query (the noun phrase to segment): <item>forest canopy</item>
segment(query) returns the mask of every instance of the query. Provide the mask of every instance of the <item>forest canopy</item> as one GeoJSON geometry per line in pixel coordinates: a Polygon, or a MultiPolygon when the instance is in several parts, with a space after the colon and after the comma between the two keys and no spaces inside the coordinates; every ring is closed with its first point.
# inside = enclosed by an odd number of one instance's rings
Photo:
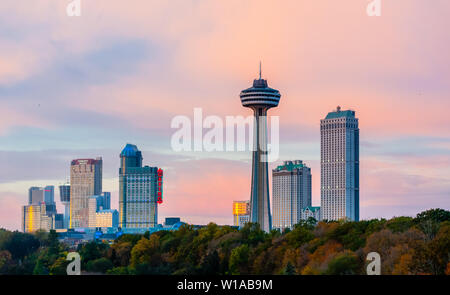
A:
{"type": "MultiPolygon", "coordinates": [[[[233,274],[336,275],[366,274],[367,254],[371,252],[378,252],[381,257],[381,274],[406,275],[426,274],[437,275],[450,274],[450,212],[442,209],[432,209],[421,213],[414,217],[396,217],[388,220],[382,219],[375,219],[356,222],[344,221],[316,221],[312,219],[300,222],[292,230],[265,232],[256,224],[249,223],[239,230],[229,226],[219,226],[213,223],[197,229],[187,224],[174,231],[159,231],[152,234],[136,235],[124,234],[110,244],[99,241],[80,244],[76,250],[81,255],[81,268],[84,273],[119,274],[153,274],[157,275],[182,274],[192,275],[211,274],[233,274]]],[[[28,234],[0,229],[0,274],[39,274],[62,275],[66,274],[67,261],[66,256],[70,250],[68,246],[58,241],[57,233],[53,231],[28,234]]]]}

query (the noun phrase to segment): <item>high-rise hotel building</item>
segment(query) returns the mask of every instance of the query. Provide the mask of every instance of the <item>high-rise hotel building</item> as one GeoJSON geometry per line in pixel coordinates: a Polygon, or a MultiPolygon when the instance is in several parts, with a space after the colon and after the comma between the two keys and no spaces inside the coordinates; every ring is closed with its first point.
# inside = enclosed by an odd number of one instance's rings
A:
{"type": "Polygon", "coordinates": [[[295,161],[285,161],[283,165],[279,166],[272,171],[273,209],[273,227],[278,229],[291,228],[300,221],[302,209],[311,206],[312,193],[311,192],[311,169],[305,165],[302,161],[297,160],[295,161]]]}
{"type": "Polygon", "coordinates": [[[163,170],[156,167],[142,166],[142,155],[136,145],[127,144],[120,154],[119,183],[119,227],[124,228],[148,228],[157,226],[157,210],[158,204],[162,203],[162,186],[163,170]]]}
{"type": "Polygon", "coordinates": [[[330,112],[321,122],[321,211],[322,219],[327,220],[336,220],[345,219],[355,221],[359,221],[359,135],[358,120],[355,116],[355,112],[351,110],[343,110],[338,106],[336,111],[330,112]]]}
{"type": "Polygon", "coordinates": [[[89,197],[96,195],[100,195],[102,191],[102,158],[100,157],[94,159],[76,159],[71,162],[70,183],[70,213],[69,228],[84,228],[89,227],[89,197]]]}

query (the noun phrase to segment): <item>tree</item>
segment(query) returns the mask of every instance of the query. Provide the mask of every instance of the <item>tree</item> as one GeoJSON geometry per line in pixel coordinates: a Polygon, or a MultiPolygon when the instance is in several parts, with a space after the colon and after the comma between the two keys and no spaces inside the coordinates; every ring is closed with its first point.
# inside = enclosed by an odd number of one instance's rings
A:
{"type": "Polygon", "coordinates": [[[66,275],[67,273],[67,266],[69,262],[69,261],[66,260],[66,257],[59,257],[50,267],[49,272],[50,270],[50,275],[66,275]]]}
{"type": "Polygon", "coordinates": [[[115,266],[122,266],[124,267],[129,265],[129,263],[131,256],[132,245],[131,242],[118,242],[114,244],[108,249],[108,252],[107,257],[112,261],[115,266]]]}
{"type": "Polygon", "coordinates": [[[395,217],[386,222],[385,226],[389,229],[394,233],[400,232],[404,232],[412,227],[414,221],[413,218],[409,217],[395,217]]]}
{"type": "Polygon", "coordinates": [[[152,257],[157,251],[160,245],[160,239],[158,235],[151,234],[150,239],[143,237],[139,241],[133,248],[131,252],[131,266],[136,267],[137,265],[150,262],[152,257]]]}
{"type": "Polygon", "coordinates": [[[439,230],[440,224],[446,221],[450,221],[450,212],[442,209],[432,209],[419,213],[414,220],[420,230],[421,230],[425,233],[429,240],[433,239],[439,230]]]}
{"type": "Polygon", "coordinates": [[[310,227],[310,225],[304,223],[300,223],[300,224],[295,225],[293,230],[285,234],[286,238],[286,239],[289,245],[293,247],[293,248],[297,248],[308,242],[314,238],[314,236],[310,227]]]}
{"type": "Polygon", "coordinates": [[[203,260],[200,266],[200,269],[203,274],[208,275],[216,275],[220,273],[220,259],[217,251],[215,249],[214,251],[206,255],[203,260]]]}
{"type": "Polygon", "coordinates": [[[10,252],[14,260],[22,259],[26,256],[34,252],[39,248],[40,244],[39,240],[30,234],[21,233],[16,231],[6,235],[0,245],[0,250],[6,250],[10,252]]]}
{"type": "Polygon", "coordinates": [[[98,259],[89,261],[87,264],[86,269],[89,271],[99,273],[106,273],[108,270],[113,268],[113,263],[108,259],[104,257],[98,259]]]}
{"type": "Polygon", "coordinates": [[[238,247],[237,247],[232,250],[229,262],[229,269],[232,275],[233,274],[243,274],[247,268],[248,264],[249,253],[249,249],[248,245],[245,244],[238,247]]]}
{"type": "Polygon", "coordinates": [[[330,275],[349,275],[356,274],[360,267],[358,259],[354,253],[350,251],[344,251],[344,252],[336,256],[328,263],[328,267],[325,274],[330,275]]]}
{"type": "Polygon", "coordinates": [[[292,262],[288,262],[283,272],[283,274],[288,275],[294,275],[296,274],[295,267],[290,263],[292,262]]]}
{"type": "Polygon", "coordinates": [[[13,265],[14,264],[11,253],[9,251],[5,250],[1,251],[0,252],[0,274],[7,274],[10,269],[13,265]]]}
{"type": "Polygon", "coordinates": [[[104,256],[108,247],[108,245],[107,244],[99,243],[95,241],[94,241],[87,243],[79,248],[78,251],[81,257],[81,260],[84,267],[86,267],[86,265],[89,261],[98,259],[104,256]]]}
{"type": "Polygon", "coordinates": [[[432,262],[432,269],[433,273],[437,275],[441,275],[445,274],[448,264],[450,260],[450,222],[445,222],[441,227],[434,239],[430,242],[429,247],[429,251],[430,258],[432,262]]]}

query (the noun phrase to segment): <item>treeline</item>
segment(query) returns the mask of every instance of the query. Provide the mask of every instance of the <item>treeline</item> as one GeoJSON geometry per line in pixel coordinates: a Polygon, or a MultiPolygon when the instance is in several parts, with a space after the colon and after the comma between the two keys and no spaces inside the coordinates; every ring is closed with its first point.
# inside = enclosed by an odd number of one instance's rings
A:
{"type": "MultiPolygon", "coordinates": [[[[240,230],[227,226],[219,226],[213,223],[197,230],[186,224],[176,231],[160,231],[152,234],[136,235],[123,235],[111,245],[97,241],[78,246],[77,250],[81,257],[82,271],[88,273],[119,274],[187,274],[191,275],[212,274],[262,274],[311,275],[328,274],[333,275],[366,274],[367,256],[368,252],[378,252],[381,256],[381,274],[409,275],[422,274],[441,275],[450,274],[450,212],[442,209],[433,209],[418,214],[415,218],[407,217],[398,217],[388,220],[378,219],[356,222],[317,222],[312,219],[300,223],[293,229],[280,233],[276,230],[266,234],[255,224],[248,224],[240,230]]],[[[47,274],[62,275],[66,273],[68,247],[59,243],[55,232],[30,234],[0,230],[0,274],[47,274]]]]}

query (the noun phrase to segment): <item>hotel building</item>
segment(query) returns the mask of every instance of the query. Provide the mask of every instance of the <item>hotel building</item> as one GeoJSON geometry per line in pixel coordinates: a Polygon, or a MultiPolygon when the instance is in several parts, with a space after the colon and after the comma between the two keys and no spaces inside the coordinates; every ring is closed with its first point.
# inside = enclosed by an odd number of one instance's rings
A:
{"type": "Polygon", "coordinates": [[[301,210],[306,207],[311,205],[311,169],[305,165],[302,161],[297,160],[295,161],[285,161],[283,165],[279,166],[272,171],[273,207],[273,227],[278,229],[291,228],[301,220],[301,210]]]}
{"type": "Polygon", "coordinates": [[[100,195],[102,191],[102,158],[100,157],[96,159],[76,159],[71,162],[70,187],[70,215],[69,228],[82,228],[89,227],[89,197],[95,195],[100,195]]]}
{"type": "Polygon", "coordinates": [[[321,214],[323,220],[336,220],[345,219],[355,221],[359,221],[359,135],[358,120],[355,116],[355,112],[351,110],[343,110],[338,106],[336,110],[327,114],[326,118],[321,120],[321,214]]]}
{"type": "Polygon", "coordinates": [[[156,167],[142,166],[142,155],[136,145],[127,144],[120,154],[119,183],[119,227],[124,228],[148,228],[157,226],[157,214],[158,204],[162,204],[163,170],[156,167]]]}

